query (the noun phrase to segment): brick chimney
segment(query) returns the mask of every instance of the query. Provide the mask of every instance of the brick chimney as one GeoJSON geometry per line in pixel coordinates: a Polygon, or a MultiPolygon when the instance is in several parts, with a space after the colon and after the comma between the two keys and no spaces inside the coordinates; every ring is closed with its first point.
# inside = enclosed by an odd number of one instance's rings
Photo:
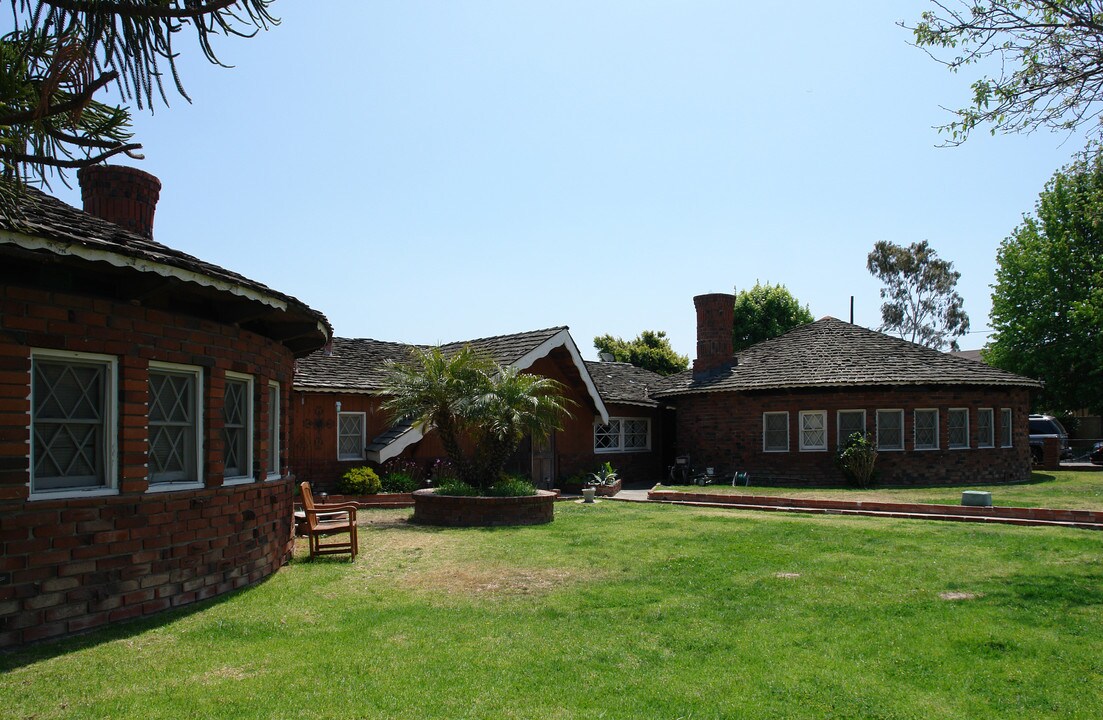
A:
{"type": "Polygon", "coordinates": [[[731,294],[715,293],[693,297],[697,315],[697,356],[693,363],[693,378],[698,379],[714,374],[718,370],[731,367],[735,363],[732,339],[735,296],[731,294]]]}
{"type": "Polygon", "coordinates": [[[120,166],[96,165],[82,168],[78,171],[78,180],[81,187],[84,211],[90,214],[152,239],[154,215],[162,183],[154,176],[135,168],[120,166]]]}

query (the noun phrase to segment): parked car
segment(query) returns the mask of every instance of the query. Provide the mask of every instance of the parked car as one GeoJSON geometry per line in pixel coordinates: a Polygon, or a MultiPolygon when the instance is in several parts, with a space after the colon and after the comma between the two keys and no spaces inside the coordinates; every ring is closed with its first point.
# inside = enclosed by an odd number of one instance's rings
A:
{"type": "Polygon", "coordinates": [[[1029,440],[1032,457],[1035,462],[1042,462],[1044,441],[1048,437],[1057,437],[1060,442],[1060,459],[1071,459],[1071,450],[1068,439],[1068,433],[1059,421],[1051,415],[1031,414],[1029,418],[1029,440]]]}
{"type": "Polygon", "coordinates": [[[1094,445],[1089,455],[1089,459],[1092,464],[1103,465],[1103,442],[1096,442],[1094,445]]]}

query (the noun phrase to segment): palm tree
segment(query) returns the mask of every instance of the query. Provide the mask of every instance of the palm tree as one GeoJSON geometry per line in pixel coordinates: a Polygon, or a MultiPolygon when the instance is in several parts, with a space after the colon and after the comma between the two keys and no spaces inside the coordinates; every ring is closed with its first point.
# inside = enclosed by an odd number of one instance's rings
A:
{"type": "Polygon", "coordinates": [[[466,346],[456,352],[446,355],[439,347],[411,349],[411,359],[405,363],[388,362],[383,391],[389,398],[382,407],[394,417],[407,419],[426,429],[435,429],[462,482],[484,490],[500,479],[505,464],[525,435],[544,437],[561,428],[561,418],[567,413],[560,383],[550,379],[523,373],[512,367],[503,368],[466,346]]]}

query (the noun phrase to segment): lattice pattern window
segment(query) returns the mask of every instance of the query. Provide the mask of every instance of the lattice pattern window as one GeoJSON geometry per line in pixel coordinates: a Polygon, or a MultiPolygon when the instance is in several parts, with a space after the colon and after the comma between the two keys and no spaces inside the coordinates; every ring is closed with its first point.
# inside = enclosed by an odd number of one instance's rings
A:
{"type": "Polygon", "coordinates": [[[979,408],[977,418],[977,441],[978,447],[985,448],[989,448],[994,447],[994,410],[991,408],[979,408]]]}
{"type": "Polygon", "coordinates": [[[87,356],[68,358],[35,355],[32,359],[32,402],[33,454],[32,492],[67,489],[104,487],[113,485],[111,476],[113,447],[112,436],[114,425],[112,396],[114,384],[114,366],[111,360],[93,360],[87,356]]]}
{"type": "Polygon", "coordinates": [[[769,412],[763,414],[763,450],[767,452],[787,452],[789,448],[789,437],[788,412],[769,412]]]}
{"type": "Polygon", "coordinates": [[[915,438],[914,442],[916,450],[925,450],[938,449],[939,445],[938,430],[938,409],[916,409],[914,413],[915,429],[914,427],[915,438]]]}
{"type": "Polygon", "coordinates": [[[948,411],[948,444],[951,449],[964,449],[969,447],[969,413],[968,409],[960,408],[953,408],[948,411]]]}
{"type": "Polygon", "coordinates": [[[800,416],[801,429],[800,440],[800,450],[805,451],[827,450],[826,422],[826,411],[801,411],[800,416]]]}
{"type": "Polygon", "coordinates": [[[879,450],[903,450],[903,410],[877,410],[877,445],[879,450]]]}
{"type": "Polygon", "coordinates": [[[1012,410],[1008,408],[1001,408],[1001,447],[1011,447],[1013,443],[1012,426],[1012,410]]]}
{"type": "Polygon", "coordinates": [[[359,460],[364,459],[365,436],[365,413],[338,413],[338,460],[359,460]]]}
{"type": "Polygon", "coordinates": [[[267,473],[268,478],[273,479],[280,477],[280,426],[281,418],[280,398],[281,396],[279,383],[271,382],[268,387],[268,405],[269,409],[268,422],[268,452],[266,461],[267,473]]]}
{"type": "Polygon", "coordinates": [[[650,447],[650,420],[646,418],[610,418],[609,424],[594,424],[594,452],[631,452],[648,451],[650,447]]]}
{"type": "Polygon", "coordinates": [[[149,470],[151,483],[194,482],[199,480],[197,443],[199,431],[198,388],[200,384],[200,376],[198,370],[171,370],[151,367],[149,374],[149,443],[149,470]]]}
{"type": "Polygon", "coordinates": [[[852,434],[857,433],[864,436],[866,432],[865,421],[865,410],[844,410],[838,412],[837,417],[838,434],[837,443],[839,447],[844,447],[852,434]]]}
{"type": "Polygon", "coordinates": [[[252,379],[226,376],[223,407],[224,473],[226,479],[251,478],[252,454],[252,379]]]}

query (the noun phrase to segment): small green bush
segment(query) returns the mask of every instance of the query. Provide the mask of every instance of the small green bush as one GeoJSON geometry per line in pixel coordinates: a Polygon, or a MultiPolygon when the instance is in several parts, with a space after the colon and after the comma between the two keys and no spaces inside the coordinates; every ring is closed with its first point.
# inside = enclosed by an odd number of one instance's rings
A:
{"type": "Polygon", "coordinates": [[[858,487],[864,488],[872,485],[876,475],[875,467],[877,452],[875,445],[867,434],[856,432],[849,436],[844,447],[836,455],[836,463],[850,482],[858,487]]]}
{"type": "Polygon", "coordinates": [[[396,471],[387,473],[381,478],[382,491],[388,493],[410,493],[416,490],[420,487],[420,482],[410,475],[404,472],[396,471]]]}
{"type": "Polygon", "coordinates": [[[497,497],[515,497],[530,496],[536,494],[536,487],[530,482],[520,477],[508,476],[503,478],[484,490],[455,479],[448,479],[436,486],[436,492],[440,495],[497,497]]]}
{"type": "Polygon", "coordinates": [[[338,485],[338,490],[341,494],[350,495],[368,495],[380,492],[381,486],[380,478],[371,468],[364,466],[348,470],[342,477],[338,485]]]}
{"type": "Polygon", "coordinates": [[[493,484],[485,493],[487,496],[498,497],[513,497],[530,496],[536,494],[536,489],[534,485],[524,478],[513,476],[508,476],[493,484]]]}
{"type": "Polygon", "coordinates": [[[477,488],[454,478],[444,478],[441,482],[436,485],[436,493],[440,495],[463,496],[478,496],[482,492],[477,488]]]}

